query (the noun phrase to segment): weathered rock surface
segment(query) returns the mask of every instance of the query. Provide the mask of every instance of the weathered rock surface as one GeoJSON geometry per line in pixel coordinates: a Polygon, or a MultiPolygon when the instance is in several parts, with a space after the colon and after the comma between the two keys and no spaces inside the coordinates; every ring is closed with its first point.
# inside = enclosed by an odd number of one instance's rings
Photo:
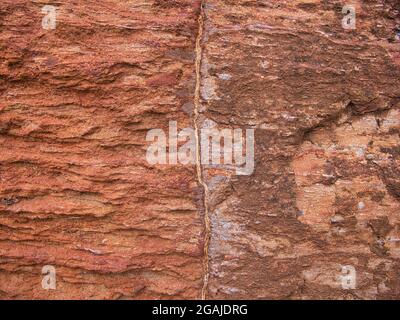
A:
{"type": "Polygon", "coordinates": [[[206,0],[202,85],[215,94],[203,100],[204,116],[223,126],[256,128],[256,166],[254,174],[248,177],[231,176],[224,182],[212,187],[209,202],[213,229],[210,249],[211,273],[209,298],[262,298],[285,299],[330,298],[400,298],[398,230],[399,226],[399,162],[400,94],[399,41],[395,42],[399,3],[395,1],[357,1],[357,30],[349,31],[342,29],[342,1],[236,1],[206,0]],[[342,266],[354,266],[357,276],[356,290],[343,290],[340,279],[342,266]]]}
{"type": "Polygon", "coordinates": [[[399,1],[356,1],[357,27],[351,31],[342,29],[342,1],[142,0],[54,1],[58,9],[56,30],[43,30],[41,9],[48,1],[3,0],[0,6],[0,294],[0,298],[161,299],[213,298],[218,299],[314,299],[400,299],[400,15],[399,1]],[[255,170],[251,176],[237,176],[230,166],[203,166],[200,179],[194,165],[150,165],[146,160],[146,133],[155,127],[168,131],[168,121],[177,121],[179,128],[208,126],[212,121],[220,128],[255,128],[255,170]],[[57,271],[57,290],[42,290],[42,266],[53,265],[57,271]],[[341,285],[342,266],[353,266],[357,276],[356,289],[345,290],[341,285]]]}
{"type": "Polygon", "coordinates": [[[202,221],[196,204],[202,194],[197,185],[194,168],[181,166],[150,166],[146,161],[146,132],[153,128],[168,128],[168,119],[176,120],[185,127],[193,121],[182,109],[182,105],[193,103],[194,83],[194,45],[197,31],[198,1],[57,1],[58,13],[56,30],[43,30],[41,8],[48,1],[1,1],[1,42],[0,166],[0,297],[5,298],[197,298],[202,284],[202,221]],[[43,291],[41,271],[44,265],[54,265],[57,271],[57,290],[43,291]]]}

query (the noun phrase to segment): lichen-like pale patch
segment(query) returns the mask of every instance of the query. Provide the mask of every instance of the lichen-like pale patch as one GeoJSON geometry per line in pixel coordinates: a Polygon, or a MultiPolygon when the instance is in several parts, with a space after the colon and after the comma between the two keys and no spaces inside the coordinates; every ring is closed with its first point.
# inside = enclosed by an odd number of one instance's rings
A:
{"type": "Polygon", "coordinates": [[[400,204],[388,191],[388,187],[380,175],[380,170],[376,171],[377,166],[390,164],[393,159],[390,154],[391,150],[397,150],[400,144],[395,129],[399,129],[399,114],[397,110],[393,110],[379,116],[369,114],[338,125],[334,124],[325,128],[320,128],[311,134],[308,140],[303,143],[292,163],[292,167],[294,171],[297,189],[296,203],[303,215],[298,215],[298,220],[320,230],[328,230],[334,227],[339,234],[347,231],[343,228],[335,228],[340,223],[344,223],[349,216],[353,216],[360,222],[360,226],[372,219],[387,217],[391,223],[395,224],[400,220],[395,212],[400,209],[400,204]],[[346,172],[355,172],[350,177],[346,172]]]}

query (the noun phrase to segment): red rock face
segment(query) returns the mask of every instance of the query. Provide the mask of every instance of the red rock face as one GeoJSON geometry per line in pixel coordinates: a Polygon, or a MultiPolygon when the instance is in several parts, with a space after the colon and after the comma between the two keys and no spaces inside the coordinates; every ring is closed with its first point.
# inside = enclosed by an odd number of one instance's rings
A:
{"type": "Polygon", "coordinates": [[[400,19],[398,1],[355,1],[356,29],[343,29],[342,1],[272,1],[219,0],[69,1],[57,4],[56,28],[42,28],[42,3],[23,0],[3,0],[0,6],[0,144],[0,299],[313,299],[400,299],[400,180],[399,176],[400,120],[400,19]],[[149,164],[146,154],[149,143],[145,138],[150,129],[168,130],[169,121],[177,121],[178,129],[193,128],[198,139],[202,128],[253,129],[255,133],[255,166],[250,175],[241,175],[230,165],[206,165],[198,159],[204,149],[197,149],[195,164],[149,164]],[[55,266],[57,283],[55,291],[42,288],[42,267],[55,266]],[[343,286],[343,271],[351,269],[357,277],[353,287],[343,286]]]}
{"type": "Polygon", "coordinates": [[[150,166],[146,160],[146,132],[153,128],[168,128],[168,119],[177,120],[180,126],[189,126],[192,120],[181,108],[193,102],[194,86],[194,46],[197,30],[198,3],[191,1],[166,2],[162,1],[70,1],[59,4],[56,30],[43,30],[41,4],[25,1],[9,1],[1,2],[2,29],[0,35],[4,60],[1,67],[0,162],[1,195],[0,236],[0,293],[3,298],[99,298],[103,299],[144,298],[197,298],[202,284],[203,236],[203,220],[197,204],[202,194],[198,186],[194,169],[187,166],[150,166]],[[55,265],[57,273],[57,290],[43,290],[41,272],[43,265],[55,265]]]}

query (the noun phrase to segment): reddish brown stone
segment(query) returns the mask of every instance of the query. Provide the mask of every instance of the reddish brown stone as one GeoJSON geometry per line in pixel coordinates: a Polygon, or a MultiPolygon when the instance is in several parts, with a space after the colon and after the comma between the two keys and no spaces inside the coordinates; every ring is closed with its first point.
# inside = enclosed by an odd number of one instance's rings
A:
{"type": "Polygon", "coordinates": [[[183,104],[193,101],[194,85],[194,51],[199,3],[191,0],[179,0],[162,7],[153,1],[69,1],[55,4],[59,10],[56,30],[42,30],[42,2],[6,0],[0,3],[1,23],[0,41],[2,52],[0,90],[1,94],[0,111],[1,134],[0,139],[0,231],[0,297],[4,299],[25,298],[135,299],[152,298],[199,298],[202,284],[203,240],[203,220],[196,204],[202,193],[197,186],[194,168],[185,166],[150,166],[145,159],[146,132],[153,128],[168,128],[168,119],[177,120],[180,126],[189,126],[193,120],[181,110],[183,104]],[[57,290],[43,291],[41,270],[44,265],[55,265],[57,273],[57,290]]]}
{"type": "Polygon", "coordinates": [[[399,155],[400,151],[400,22],[398,1],[354,1],[358,22],[355,30],[342,29],[342,1],[154,0],[132,1],[106,0],[57,2],[57,26],[53,31],[41,28],[43,1],[3,0],[0,5],[0,299],[208,299],[398,299],[400,295],[400,203],[399,155]],[[168,121],[177,121],[179,128],[195,127],[197,131],[213,122],[220,128],[255,129],[255,170],[251,176],[237,176],[231,166],[151,165],[146,161],[146,133],[156,127],[168,132],[168,121]],[[41,270],[47,264],[57,268],[57,290],[43,290],[41,270]],[[355,289],[344,289],[339,282],[343,266],[353,266],[358,274],[355,289]]]}
{"type": "Polygon", "coordinates": [[[342,1],[244,1],[210,0],[206,3],[202,81],[203,90],[202,115],[222,126],[255,128],[256,132],[256,166],[254,174],[248,177],[229,175],[214,184],[215,174],[206,168],[205,174],[211,189],[208,200],[212,224],[210,252],[211,274],[208,297],[222,299],[305,299],[309,298],[358,299],[400,298],[398,239],[399,220],[398,175],[399,118],[400,72],[396,55],[400,49],[400,43],[395,38],[395,28],[399,21],[397,1],[357,2],[357,30],[347,31],[342,28],[342,1]],[[353,291],[341,287],[342,266],[353,265],[357,274],[357,286],[353,291]]]}

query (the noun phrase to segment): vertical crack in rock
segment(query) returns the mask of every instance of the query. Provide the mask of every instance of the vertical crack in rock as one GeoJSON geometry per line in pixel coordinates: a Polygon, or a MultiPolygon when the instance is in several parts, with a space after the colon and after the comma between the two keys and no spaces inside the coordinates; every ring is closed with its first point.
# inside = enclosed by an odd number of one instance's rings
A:
{"type": "Polygon", "coordinates": [[[199,117],[200,101],[201,73],[202,49],[202,42],[204,23],[204,13],[203,8],[204,4],[201,0],[198,21],[198,32],[196,42],[196,59],[195,63],[196,73],[196,82],[194,102],[194,123],[196,143],[196,166],[197,178],[204,191],[203,197],[204,213],[204,252],[203,269],[204,273],[203,278],[203,285],[201,293],[201,299],[205,300],[206,298],[209,276],[209,255],[208,251],[209,247],[211,232],[211,225],[208,210],[208,206],[207,202],[208,196],[208,187],[204,181],[201,166],[201,156],[200,133],[198,122],[199,117]]]}

